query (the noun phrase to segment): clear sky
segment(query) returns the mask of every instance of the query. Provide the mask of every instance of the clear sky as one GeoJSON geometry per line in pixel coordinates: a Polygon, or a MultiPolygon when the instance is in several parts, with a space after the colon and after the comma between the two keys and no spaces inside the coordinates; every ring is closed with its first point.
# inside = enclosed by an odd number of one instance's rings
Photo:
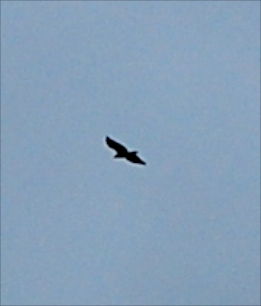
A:
{"type": "Polygon", "coordinates": [[[260,17],[260,1],[147,1],[143,2],[97,1],[1,1],[2,199],[1,219],[2,239],[2,305],[260,305],[260,17]],[[123,143],[130,149],[137,150],[148,165],[133,165],[125,161],[113,159],[113,153],[104,143],[106,135],[123,143]]]}

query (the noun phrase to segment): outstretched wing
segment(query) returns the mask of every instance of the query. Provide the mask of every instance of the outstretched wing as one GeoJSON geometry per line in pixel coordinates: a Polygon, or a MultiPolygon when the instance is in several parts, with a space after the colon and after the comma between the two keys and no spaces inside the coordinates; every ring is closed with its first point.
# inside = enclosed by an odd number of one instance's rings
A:
{"type": "Polygon", "coordinates": [[[132,162],[135,163],[146,165],[146,163],[135,154],[128,154],[127,159],[132,162]]]}
{"type": "Polygon", "coordinates": [[[107,136],[106,138],[106,142],[109,147],[117,151],[118,153],[123,154],[127,154],[128,151],[127,150],[124,146],[118,143],[107,136]]]}

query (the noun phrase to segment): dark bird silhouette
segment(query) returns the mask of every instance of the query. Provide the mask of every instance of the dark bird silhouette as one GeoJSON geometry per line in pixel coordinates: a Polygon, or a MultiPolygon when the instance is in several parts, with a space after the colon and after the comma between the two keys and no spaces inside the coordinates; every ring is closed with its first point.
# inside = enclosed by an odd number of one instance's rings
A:
{"type": "Polygon", "coordinates": [[[129,161],[133,163],[136,163],[145,165],[146,163],[137,156],[137,153],[139,152],[135,151],[129,152],[124,146],[118,143],[107,136],[106,138],[106,142],[109,147],[113,149],[117,152],[114,158],[125,158],[129,161]]]}

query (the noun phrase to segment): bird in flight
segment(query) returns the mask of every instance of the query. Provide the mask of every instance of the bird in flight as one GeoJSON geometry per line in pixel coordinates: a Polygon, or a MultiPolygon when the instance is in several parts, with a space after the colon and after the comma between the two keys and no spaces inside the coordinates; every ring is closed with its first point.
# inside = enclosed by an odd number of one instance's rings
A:
{"type": "Polygon", "coordinates": [[[129,152],[124,146],[118,143],[107,136],[106,138],[106,142],[109,147],[113,149],[117,152],[114,158],[125,158],[129,161],[133,163],[136,163],[145,165],[146,163],[137,156],[137,153],[139,152],[135,151],[129,152]]]}

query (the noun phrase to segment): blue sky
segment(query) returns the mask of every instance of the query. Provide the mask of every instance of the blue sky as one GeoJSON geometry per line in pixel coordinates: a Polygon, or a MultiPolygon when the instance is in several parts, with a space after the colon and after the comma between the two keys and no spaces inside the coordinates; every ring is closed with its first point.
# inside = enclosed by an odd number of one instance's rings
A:
{"type": "Polygon", "coordinates": [[[162,2],[78,1],[6,1],[1,3],[2,145],[2,201],[1,212],[2,248],[2,305],[260,305],[260,28],[260,1],[183,1],[162,2]],[[113,160],[113,152],[106,147],[104,141],[106,134],[133,149],[137,149],[148,166],[132,165],[122,160],[113,160]]]}

